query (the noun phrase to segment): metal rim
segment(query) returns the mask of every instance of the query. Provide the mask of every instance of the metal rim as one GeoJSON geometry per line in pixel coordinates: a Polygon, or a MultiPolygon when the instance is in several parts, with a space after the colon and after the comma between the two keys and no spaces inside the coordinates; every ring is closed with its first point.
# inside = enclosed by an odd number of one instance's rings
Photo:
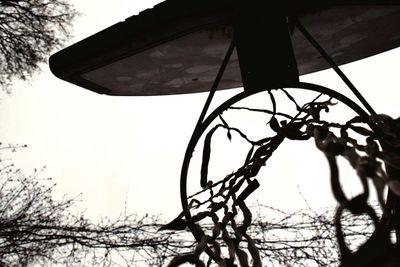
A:
{"type": "MultiPolygon", "coordinates": [[[[269,89],[260,90],[252,92],[244,91],[227,100],[218,107],[202,122],[197,125],[192,135],[186,150],[181,171],[180,184],[180,193],[182,209],[189,228],[195,238],[198,242],[201,240],[201,236],[196,235],[193,230],[194,226],[192,219],[187,198],[187,177],[191,159],[194,151],[199,140],[208,127],[217,117],[221,113],[232,105],[252,95],[266,91],[270,89],[277,89],[275,88],[267,88],[269,89]]],[[[309,83],[297,82],[299,83],[289,83],[279,87],[280,88],[289,88],[313,91],[328,95],[338,100],[350,108],[360,116],[367,121],[369,115],[366,111],[353,101],[345,96],[331,89],[320,85],[309,83]]],[[[212,259],[216,259],[212,250],[207,245],[206,252],[212,259]]]]}

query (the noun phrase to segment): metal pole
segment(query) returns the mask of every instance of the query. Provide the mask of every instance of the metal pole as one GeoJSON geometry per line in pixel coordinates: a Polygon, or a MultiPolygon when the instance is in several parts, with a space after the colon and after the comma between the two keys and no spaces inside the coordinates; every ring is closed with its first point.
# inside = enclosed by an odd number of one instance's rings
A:
{"type": "Polygon", "coordinates": [[[299,30],[309,42],[310,42],[329,64],[350,89],[359,100],[370,113],[371,114],[376,114],[376,113],[372,107],[371,107],[367,101],[341,70],[333,60],[327,53],[312,36],[302,25],[297,19],[296,22],[296,26],[299,30]]]}

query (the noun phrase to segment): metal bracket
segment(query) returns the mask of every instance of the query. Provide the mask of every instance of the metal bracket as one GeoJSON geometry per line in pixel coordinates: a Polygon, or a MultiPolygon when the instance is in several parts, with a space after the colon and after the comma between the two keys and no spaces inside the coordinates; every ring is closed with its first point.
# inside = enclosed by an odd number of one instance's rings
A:
{"type": "Polygon", "coordinates": [[[279,5],[272,5],[260,0],[250,1],[239,0],[237,4],[237,11],[234,26],[234,40],[236,45],[244,89],[244,90],[256,91],[275,87],[285,83],[293,83],[299,81],[299,75],[290,37],[288,23],[287,15],[279,5]]]}

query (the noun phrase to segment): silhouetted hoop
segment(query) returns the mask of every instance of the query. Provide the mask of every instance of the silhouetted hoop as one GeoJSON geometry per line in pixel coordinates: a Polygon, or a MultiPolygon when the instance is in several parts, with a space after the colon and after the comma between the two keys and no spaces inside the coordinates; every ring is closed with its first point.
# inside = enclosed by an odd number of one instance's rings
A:
{"type": "MultiPolygon", "coordinates": [[[[363,119],[366,124],[369,116],[366,111],[353,101],[345,96],[329,88],[319,85],[308,83],[298,82],[300,83],[289,83],[276,88],[270,88],[253,92],[244,91],[226,101],[214,110],[202,123],[198,125],[194,131],[187,147],[181,171],[180,190],[182,207],[188,226],[196,240],[200,242],[201,238],[194,229],[194,224],[188,201],[187,188],[187,184],[188,172],[192,156],[198,142],[212,122],[224,111],[234,104],[252,95],[274,89],[285,88],[301,89],[318,93],[329,96],[341,102],[351,109],[363,119]]],[[[208,246],[205,250],[212,259],[216,259],[214,253],[208,246]]]]}

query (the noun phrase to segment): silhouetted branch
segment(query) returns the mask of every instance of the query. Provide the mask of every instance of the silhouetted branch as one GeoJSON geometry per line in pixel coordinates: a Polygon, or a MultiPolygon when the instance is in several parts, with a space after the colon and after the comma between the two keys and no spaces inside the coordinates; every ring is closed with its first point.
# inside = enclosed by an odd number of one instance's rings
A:
{"type": "Polygon", "coordinates": [[[13,0],[0,0],[0,87],[4,90],[8,90],[13,78],[17,78],[25,80],[31,76],[37,70],[40,63],[46,62],[50,52],[59,47],[66,41],[70,34],[70,28],[71,22],[77,13],[66,0],[38,0],[36,1],[24,0],[17,1],[13,0]]]}
{"type": "MultiPolygon", "coordinates": [[[[52,195],[53,186],[50,179],[42,178],[42,170],[36,170],[32,175],[27,176],[3,159],[0,170],[0,258],[0,266],[29,266],[33,263],[44,265],[48,263],[56,263],[64,265],[97,266],[105,264],[111,266],[137,266],[142,263],[148,266],[163,266],[179,255],[186,255],[195,250],[197,244],[191,234],[186,230],[172,230],[158,231],[164,224],[157,215],[140,217],[123,213],[115,220],[104,219],[97,223],[90,222],[82,215],[76,215],[70,212],[75,200],[65,198],[60,201],[55,201],[52,195]]],[[[315,211],[315,214],[308,211],[299,211],[295,213],[288,213],[265,206],[259,206],[252,225],[248,225],[247,233],[252,239],[262,258],[275,263],[293,263],[293,266],[309,266],[307,257],[311,257],[322,266],[327,266],[338,259],[338,255],[334,252],[334,229],[329,217],[333,209],[315,211]]],[[[345,221],[344,228],[350,238],[360,239],[370,233],[372,229],[363,229],[359,227],[366,224],[362,219],[345,221]]],[[[205,232],[212,232],[216,228],[212,222],[202,226],[205,232]]],[[[228,250],[227,246],[221,245],[221,251],[228,250]]],[[[225,233],[227,237],[232,234],[230,230],[225,233]]],[[[2,155],[11,149],[4,149],[2,155]]]]}

